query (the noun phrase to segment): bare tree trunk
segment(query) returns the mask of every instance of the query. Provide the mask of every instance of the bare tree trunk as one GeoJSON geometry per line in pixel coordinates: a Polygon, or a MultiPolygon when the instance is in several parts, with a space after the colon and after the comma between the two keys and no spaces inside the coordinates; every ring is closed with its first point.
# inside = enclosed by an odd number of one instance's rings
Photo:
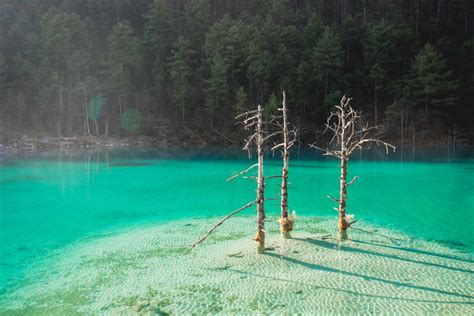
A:
{"type": "Polygon", "coordinates": [[[325,97],[327,97],[328,93],[328,73],[326,73],[325,82],[325,97]]]}
{"type": "Polygon", "coordinates": [[[347,240],[348,238],[347,232],[348,224],[346,220],[346,194],[347,186],[346,188],[347,170],[346,142],[345,137],[346,137],[345,133],[344,128],[346,125],[346,121],[345,108],[342,106],[343,115],[341,115],[341,123],[344,132],[341,133],[341,153],[340,158],[341,162],[340,167],[340,183],[339,206],[338,210],[339,212],[339,221],[338,225],[339,233],[339,240],[347,240]]]}
{"type": "Polygon", "coordinates": [[[70,90],[68,87],[67,92],[67,102],[68,124],[67,126],[68,136],[71,136],[72,134],[73,127],[72,120],[72,114],[71,101],[70,94],[71,96],[70,90]]]}
{"type": "Polygon", "coordinates": [[[418,34],[419,30],[419,17],[420,11],[419,4],[419,0],[415,0],[416,2],[416,16],[415,33],[418,34]]]}
{"type": "Polygon", "coordinates": [[[119,93],[118,100],[119,105],[119,109],[120,119],[122,115],[122,99],[120,94],[119,93]]]}
{"type": "Polygon", "coordinates": [[[339,239],[342,241],[348,239],[347,230],[348,226],[348,222],[346,220],[346,210],[347,188],[346,180],[347,178],[347,157],[345,157],[345,149],[342,152],[343,157],[341,158],[340,173],[340,185],[339,208],[339,220],[338,224],[339,234],[339,239]]]}
{"type": "Polygon", "coordinates": [[[290,154],[289,151],[290,146],[289,141],[289,135],[287,113],[286,100],[286,96],[284,91],[283,93],[282,111],[283,119],[283,154],[282,152],[283,160],[282,174],[281,191],[281,202],[280,204],[281,208],[280,229],[281,233],[285,239],[290,239],[291,237],[290,233],[293,229],[294,221],[289,218],[288,209],[288,179],[289,157],[290,154]]]}
{"type": "Polygon", "coordinates": [[[366,22],[366,0],[363,0],[363,21],[365,25],[366,22]]]}
{"type": "Polygon", "coordinates": [[[62,137],[62,121],[63,103],[63,94],[62,81],[61,81],[59,89],[59,115],[58,119],[57,128],[58,137],[62,137]]]}
{"type": "Polygon", "coordinates": [[[85,87],[83,91],[84,101],[84,107],[85,119],[86,131],[88,136],[91,136],[90,126],[89,121],[89,117],[87,99],[87,87],[85,87]]]}
{"type": "Polygon", "coordinates": [[[263,164],[263,146],[262,113],[263,111],[260,105],[258,106],[257,139],[257,145],[258,165],[257,188],[257,195],[256,199],[257,203],[257,231],[255,239],[257,243],[257,254],[263,254],[265,249],[265,227],[264,196],[264,188],[265,184],[263,164]]]}
{"type": "Polygon", "coordinates": [[[374,123],[377,127],[378,110],[377,112],[377,82],[375,82],[374,91],[374,123]]]}
{"type": "Polygon", "coordinates": [[[436,19],[438,23],[439,21],[441,11],[442,1],[442,0],[438,0],[437,5],[437,15],[436,19]]]}
{"type": "Polygon", "coordinates": [[[404,121],[403,110],[403,104],[400,104],[400,116],[401,132],[401,137],[400,144],[403,145],[404,139],[404,123],[403,119],[404,121]]]}
{"type": "Polygon", "coordinates": [[[185,109],[184,100],[181,101],[182,113],[182,122],[184,126],[185,118],[185,109]]]}
{"type": "Polygon", "coordinates": [[[17,122],[17,126],[21,128],[22,124],[21,125],[22,119],[22,115],[23,101],[23,97],[20,89],[18,90],[17,103],[18,107],[17,122]]]}
{"type": "Polygon", "coordinates": [[[95,127],[96,131],[96,135],[99,136],[99,132],[97,120],[98,119],[94,119],[95,127]]]}

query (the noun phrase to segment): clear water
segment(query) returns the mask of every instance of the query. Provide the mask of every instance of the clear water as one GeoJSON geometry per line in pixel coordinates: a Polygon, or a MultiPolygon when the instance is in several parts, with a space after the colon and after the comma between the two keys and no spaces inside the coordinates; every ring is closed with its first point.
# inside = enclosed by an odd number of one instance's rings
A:
{"type": "MultiPolygon", "coordinates": [[[[224,180],[234,172],[244,169],[252,163],[240,149],[208,148],[187,149],[137,149],[68,154],[62,153],[46,153],[0,160],[0,293],[12,286],[21,286],[23,274],[29,265],[40,260],[53,251],[84,238],[98,238],[109,232],[141,225],[149,225],[174,219],[219,216],[243,205],[254,198],[254,183],[247,179],[237,179],[229,183],[224,180]]],[[[472,150],[460,150],[454,153],[449,149],[419,150],[404,149],[385,157],[384,151],[374,150],[355,155],[349,164],[349,176],[358,175],[359,179],[348,191],[348,211],[363,221],[404,231],[413,237],[434,240],[472,254],[474,241],[474,162],[472,150]]],[[[300,215],[337,215],[332,209],[334,203],[325,197],[338,194],[338,162],[306,149],[301,149],[293,154],[290,164],[290,208],[300,215]]],[[[265,175],[279,174],[280,162],[277,157],[268,156],[265,175]]],[[[267,181],[267,197],[277,196],[279,179],[267,181]]],[[[277,201],[268,201],[266,207],[267,212],[276,215],[279,211],[277,201]]]]}

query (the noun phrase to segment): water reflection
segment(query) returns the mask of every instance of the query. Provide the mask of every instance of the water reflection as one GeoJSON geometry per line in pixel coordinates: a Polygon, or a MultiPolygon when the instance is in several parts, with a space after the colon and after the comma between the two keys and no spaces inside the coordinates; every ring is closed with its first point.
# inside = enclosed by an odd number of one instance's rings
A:
{"type": "MultiPolygon", "coordinates": [[[[31,159],[54,160],[61,162],[87,162],[87,169],[91,170],[90,165],[104,163],[108,166],[110,160],[114,160],[114,167],[129,160],[159,160],[174,159],[187,160],[202,159],[225,160],[248,160],[247,153],[237,146],[230,147],[208,146],[191,146],[189,147],[135,148],[120,148],[89,150],[65,151],[52,151],[24,153],[14,157],[5,158],[0,161],[0,166],[21,163],[21,159],[31,159]]],[[[474,147],[421,147],[403,146],[397,148],[395,152],[391,151],[387,154],[383,148],[372,148],[355,152],[350,160],[417,162],[470,162],[474,157],[474,147]]],[[[292,149],[292,160],[336,160],[332,157],[324,156],[322,152],[305,146],[298,146],[292,149]]],[[[268,147],[264,158],[271,162],[280,160],[280,153],[272,153],[268,147]]]]}

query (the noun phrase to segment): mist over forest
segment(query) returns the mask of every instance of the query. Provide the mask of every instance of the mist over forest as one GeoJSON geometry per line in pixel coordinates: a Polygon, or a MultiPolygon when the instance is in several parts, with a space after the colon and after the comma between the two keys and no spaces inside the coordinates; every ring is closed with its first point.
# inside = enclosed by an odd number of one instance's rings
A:
{"type": "Polygon", "coordinates": [[[0,8],[0,142],[25,136],[71,137],[75,136],[100,137],[156,136],[157,129],[164,127],[177,134],[188,128],[212,143],[227,143],[227,139],[235,139],[235,115],[262,104],[268,117],[280,107],[282,91],[286,91],[290,121],[299,128],[302,142],[312,139],[321,131],[332,108],[344,94],[353,98],[353,106],[363,112],[363,120],[380,126],[379,131],[387,139],[397,144],[472,144],[474,139],[473,110],[474,27],[473,22],[474,2],[470,0],[336,0],[266,0],[1,0],[0,8]]]}

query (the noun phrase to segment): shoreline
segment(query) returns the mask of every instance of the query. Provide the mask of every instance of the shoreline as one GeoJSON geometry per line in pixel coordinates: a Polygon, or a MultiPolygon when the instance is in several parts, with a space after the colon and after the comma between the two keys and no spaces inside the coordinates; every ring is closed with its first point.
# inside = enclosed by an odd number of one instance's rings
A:
{"type": "Polygon", "coordinates": [[[434,242],[412,239],[401,232],[370,225],[360,226],[366,230],[377,230],[377,235],[350,230],[352,241],[340,243],[335,240],[336,221],[330,217],[300,217],[291,240],[280,240],[277,223],[270,222],[267,226],[268,237],[266,255],[255,255],[254,216],[240,216],[221,226],[208,240],[191,251],[189,245],[203,234],[219,218],[183,219],[157,225],[133,228],[98,238],[79,241],[60,250],[51,258],[28,272],[25,285],[1,298],[4,308],[0,310],[0,314],[29,312],[33,314],[88,313],[115,313],[138,314],[198,312],[205,313],[361,313],[365,312],[416,313],[447,313],[468,314],[474,311],[474,288],[471,281],[474,270],[472,255],[434,242]]]}
{"type": "MultiPolygon", "coordinates": [[[[219,142],[215,139],[208,141],[199,136],[188,138],[176,137],[166,138],[162,138],[147,136],[132,136],[119,138],[115,137],[78,136],[76,137],[47,137],[23,137],[19,139],[14,139],[7,142],[0,142],[0,157],[12,157],[26,153],[34,153],[51,151],[62,152],[72,152],[92,150],[92,151],[101,150],[129,148],[140,148],[187,147],[220,146],[230,148],[240,146],[226,142],[219,142]]],[[[425,144],[419,144],[414,147],[416,149],[431,148],[442,148],[465,149],[474,148],[474,145],[466,145],[454,147],[445,144],[433,143],[427,143],[425,144]]],[[[397,148],[412,149],[414,146],[408,144],[402,145],[397,144],[397,148]]]]}

